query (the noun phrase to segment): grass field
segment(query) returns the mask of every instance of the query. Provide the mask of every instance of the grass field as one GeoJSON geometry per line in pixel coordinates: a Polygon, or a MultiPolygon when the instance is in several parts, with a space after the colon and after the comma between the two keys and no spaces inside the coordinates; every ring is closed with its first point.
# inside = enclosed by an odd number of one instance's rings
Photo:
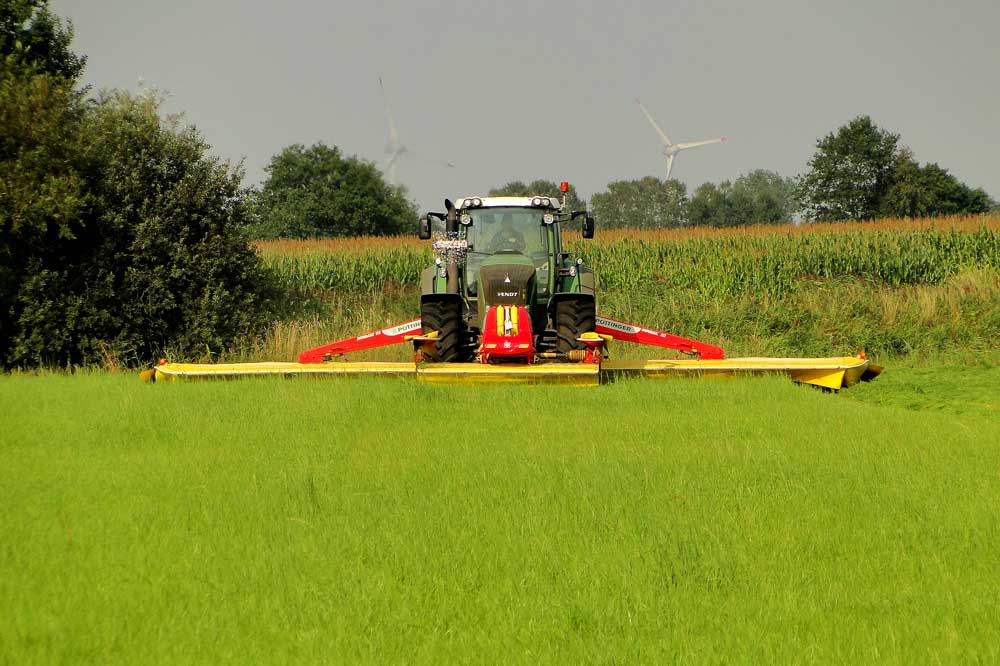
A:
{"type": "Polygon", "coordinates": [[[875,382],[834,395],[800,387],[780,378],[721,381],[628,381],[591,389],[532,387],[430,387],[406,381],[249,380],[144,386],[131,374],[0,376],[0,600],[0,663],[163,662],[460,663],[996,663],[1000,658],[1000,475],[1000,373],[994,357],[969,367],[956,358],[889,370],[875,382]]]}
{"type": "MultiPolygon", "coordinates": [[[[595,243],[572,246],[598,269],[602,313],[722,345],[729,355],[841,355],[864,349],[889,367],[875,382],[830,395],[777,378],[721,381],[636,380],[593,388],[428,386],[392,380],[262,380],[144,385],[131,373],[0,375],[0,663],[628,663],[998,663],[1000,654],[1000,389],[1000,215],[979,218],[723,230],[602,233],[595,243]]],[[[427,246],[409,238],[264,243],[261,253],[288,293],[286,318],[223,356],[231,360],[293,360],[303,349],[418,316],[416,275],[431,260],[427,246]]],[[[630,345],[612,344],[615,358],[663,354],[630,345]]],[[[412,353],[401,347],[351,357],[403,360],[412,353]]]]}

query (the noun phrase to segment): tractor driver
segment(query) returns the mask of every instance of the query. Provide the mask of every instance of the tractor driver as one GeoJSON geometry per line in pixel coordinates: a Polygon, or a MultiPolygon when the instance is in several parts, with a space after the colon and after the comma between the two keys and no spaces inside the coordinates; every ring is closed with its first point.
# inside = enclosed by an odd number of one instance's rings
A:
{"type": "Polygon", "coordinates": [[[503,250],[510,250],[521,252],[525,249],[525,242],[523,234],[513,227],[513,216],[509,213],[505,213],[501,219],[501,227],[493,237],[489,245],[489,252],[494,253],[503,250]]]}

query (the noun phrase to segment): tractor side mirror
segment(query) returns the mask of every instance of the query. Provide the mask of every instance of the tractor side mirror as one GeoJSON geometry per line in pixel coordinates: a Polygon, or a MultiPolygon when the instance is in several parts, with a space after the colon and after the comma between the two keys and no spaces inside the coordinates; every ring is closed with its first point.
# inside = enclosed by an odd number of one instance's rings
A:
{"type": "Polygon", "coordinates": [[[427,240],[431,238],[431,226],[429,217],[426,214],[418,219],[418,237],[422,240],[427,240]]]}
{"type": "Polygon", "coordinates": [[[584,239],[592,239],[594,236],[595,227],[595,223],[594,218],[587,214],[584,218],[582,229],[582,235],[584,239]]]}

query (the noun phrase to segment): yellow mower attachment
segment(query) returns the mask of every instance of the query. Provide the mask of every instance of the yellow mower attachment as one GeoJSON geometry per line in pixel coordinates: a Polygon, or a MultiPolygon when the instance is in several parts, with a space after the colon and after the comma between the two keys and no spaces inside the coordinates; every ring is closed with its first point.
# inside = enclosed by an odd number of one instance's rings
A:
{"type": "Polygon", "coordinates": [[[139,375],[145,381],[173,381],[179,379],[212,378],[233,378],[253,376],[378,376],[415,377],[419,380],[434,383],[548,383],[592,386],[626,376],[668,377],[706,377],[775,374],[785,375],[796,381],[836,390],[876,377],[883,369],[860,357],[833,357],[829,358],[740,358],[713,360],[661,360],[627,361],[605,360],[600,363],[485,364],[476,362],[462,363],[357,362],[299,363],[268,362],[260,363],[204,364],[164,363],[139,375]]]}

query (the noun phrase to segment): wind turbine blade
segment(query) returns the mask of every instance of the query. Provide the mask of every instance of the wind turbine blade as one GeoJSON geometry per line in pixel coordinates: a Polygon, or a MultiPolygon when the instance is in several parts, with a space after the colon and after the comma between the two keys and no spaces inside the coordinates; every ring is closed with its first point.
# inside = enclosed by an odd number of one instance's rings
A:
{"type": "Polygon", "coordinates": [[[668,147],[673,145],[666,133],[659,127],[651,115],[638,98],[634,98],[650,123],[656,131],[665,145],[668,147]]]}
{"type": "Polygon", "coordinates": [[[669,181],[675,156],[675,153],[667,156],[667,168],[665,182],[669,181]]]}
{"type": "Polygon", "coordinates": [[[721,143],[726,141],[726,136],[714,139],[706,140],[696,142],[682,143],[676,145],[677,149],[681,150],[712,144],[721,143]]]}
{"type": "Polygon", "coordinates": [[[398,136],[385,92],[383,83],[381,77],[378,78],[388,124],[389,136],[389,145],[394,148],[398,145],[398,136]]]}

